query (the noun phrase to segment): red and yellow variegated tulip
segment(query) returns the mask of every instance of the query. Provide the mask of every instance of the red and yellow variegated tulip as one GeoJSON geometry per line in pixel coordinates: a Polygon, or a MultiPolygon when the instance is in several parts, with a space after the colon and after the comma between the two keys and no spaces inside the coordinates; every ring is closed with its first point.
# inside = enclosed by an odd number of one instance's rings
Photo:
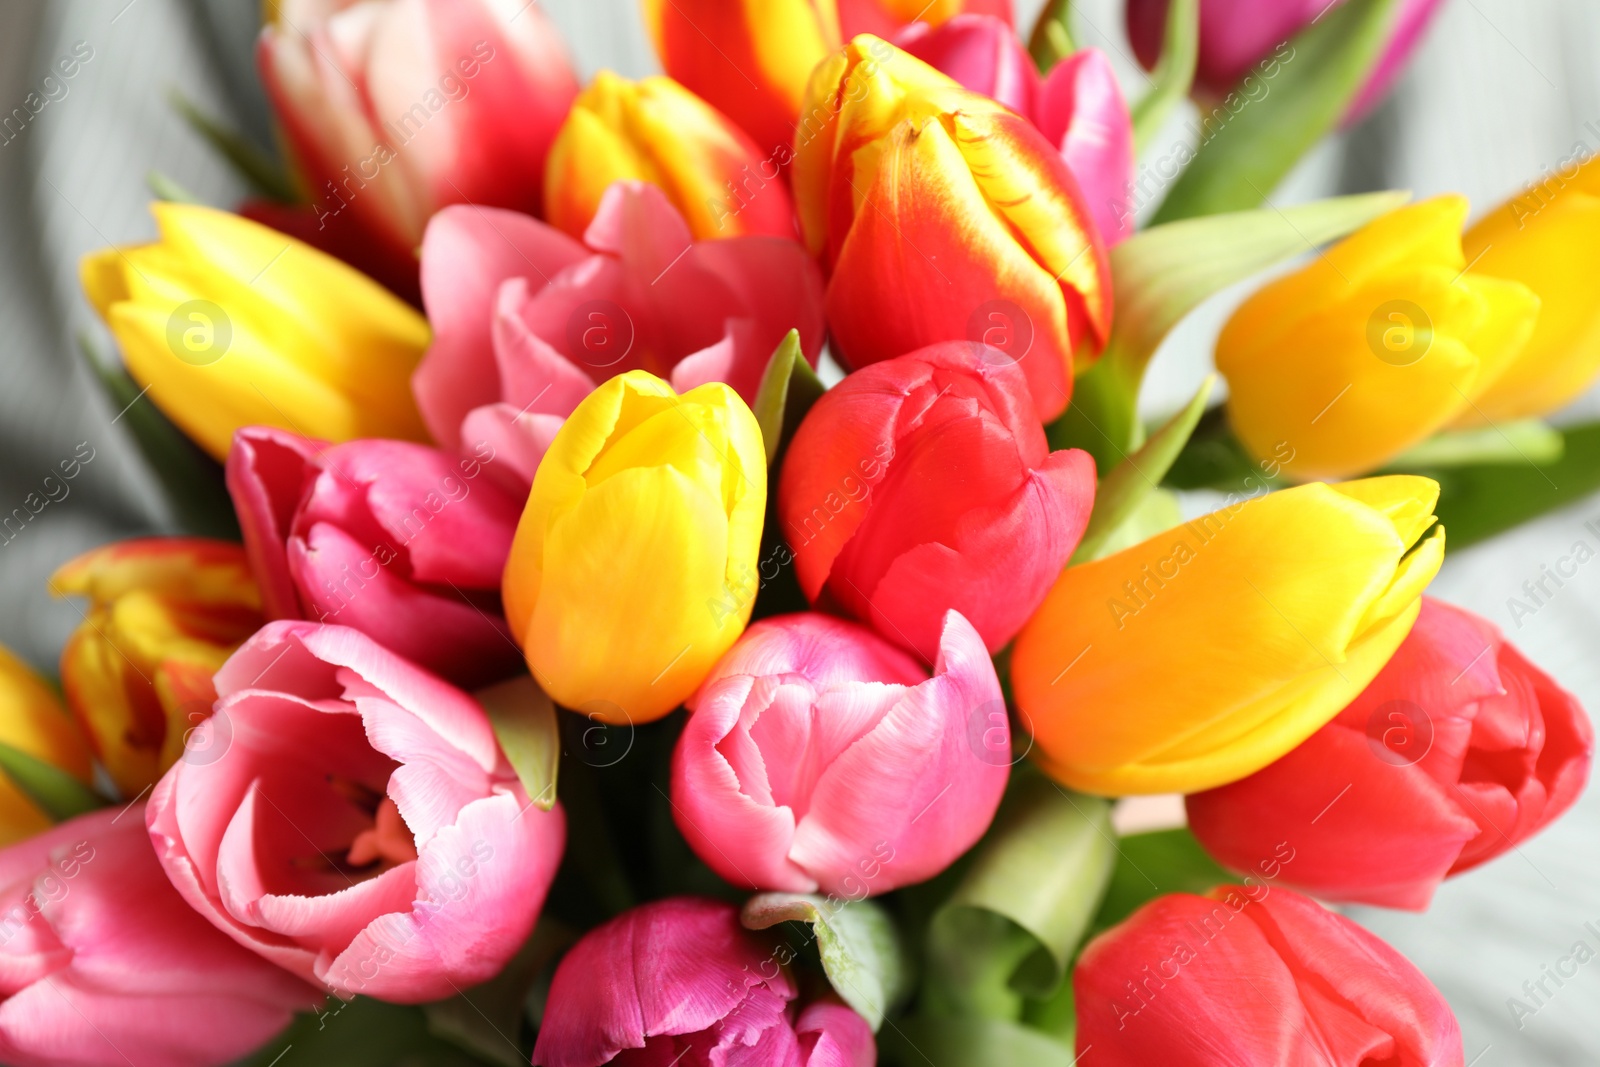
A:
{"type": "MultiPolygon", "coordinates": [[[[92,770],[89,751],[81,734],[49,685],[9,650],[0,645],[0,744],[66,772],[87,786],[91,784],[92,770]]],[[[51,818],[4,774],[0,772],[0,848],[48,829],[53,824],[51,818]]]]}
{"type": "Polygon", "coordinates": [[[850,366],[865,365],[941,341],[981,341],[1000,348],[1025,371],[1036,412],[1045,420],[1060,414],[1070,399],[1075,353],[1086,359],[1103,346],[1111,323],[1111,284],[1105,247],[1080,190],[1058,151],[1025,119],[990,98],[971,92],[931,67],[874,37],[864,35],[816,69],[808,91],[806,111],[796,136],[795,188],[805,240],[830,273],[827,308],[835,349],[850,366]]]}
{"type": "Polygon", "coordinates": [[[862,32],[888,37],[915,21],[937,26],[962,13],[989,14],[1011,22],[1011,0],[700,0],[641,0],[645,19],[666,72],[730,117],[767,153],[790,144],[811,71],[833,50],[862,32]]]}
{"type": "Polygon", "coordinates": [[[633,82],[603,70],[574,104],[551,149],[546,175],[545,214],[551,224],[580,240],[597,213],[606,190],[616,181],[646,181],[663,188],[697,239],[759,235],[794,237],[793,202],[779,170],[782,160],[773,159],[721,113],[670,78],[657,76],[633,82]]]}
{"type": "Polygon", "coordinates": [[[181,755],[186,735],[209,715],[216,696],[211,677],[232,651],[263,623],[260,599],[242,547],[226,542],[194,538],[153,538],[118,542],[86,553],[61,566],[49,581],[53,594],[85,596],[91,601],[81,626],[70,637],[61,656],[61,673],[68,703],[117,787],[131,797],[153,783],[181,755]]]}

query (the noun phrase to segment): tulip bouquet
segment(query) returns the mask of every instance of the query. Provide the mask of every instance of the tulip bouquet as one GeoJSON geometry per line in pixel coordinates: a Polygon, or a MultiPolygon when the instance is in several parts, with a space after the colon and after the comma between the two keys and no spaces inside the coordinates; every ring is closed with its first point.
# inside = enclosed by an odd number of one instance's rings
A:
{"type": "Polygon", "coordinates": [[[1470,226],[1465,199],[1380,192],[1279,208],[1264,200],[1306,147],[1375,106],[1438,5],[1430,0],[1129,0],[1128,33],[1151,78],[1127,90],[1100,51],[1074,47],[1070,3],[1049,3],[1024,44],[1008,0],[643,0],[664,76],[579,80],[540,7],[478,0],[285,0],[269,5],[258,61],[286,145],[287,170],[217,134],[260,193],[227,211],[158,176],[154,240],[88,256],[81,281],[121,355],[88,354],[172,506],[180,534],[109,544],[63,564],[49,581],[84,617],[60,655],[61,693],[0,649],[0,1061],[17,1065],[533,1064],[734,1067],[1270,1065],[1462,1067],[1464,1041],[1450,1006],[1417,967],[1336,910],[1344,902],[1424,911],[1439,884],[1514,848],[1571,807],[1588,779],[1594,733],[1577,701],[1484,619],[1425,595],[1451,541],[1477,539],[1600,486],[1595,428],[1541,422],[1600,373],[1600,164],[1581,161],[1470,226]],[[1307,252],[1328,245],[1245,298],[1215,344],[1227,401],[1209,408],[1214,379],[1164,423],[1138,418],[1144,370],[1167,332],[1206,296],[1307,252]],[[1201,126],[1159,165],[1158,204],[1142,156],[1192,95],[1201,126]],[[1181,795],[1187,823],[1137,832],[1118,797],[1181,795]]]}

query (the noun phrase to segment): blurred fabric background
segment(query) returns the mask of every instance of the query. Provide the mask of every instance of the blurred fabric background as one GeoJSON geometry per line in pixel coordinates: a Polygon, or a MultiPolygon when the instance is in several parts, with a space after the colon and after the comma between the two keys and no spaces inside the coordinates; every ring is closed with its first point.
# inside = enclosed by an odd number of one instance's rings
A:
{"type": "MultiPolygon", "coordinates": [[[[108,540],[171,529],[151,484],[75,348],[79,330],[100,331],[77,286],[77,259],[92,248],[151,237],[146,173],[155,168],[215,205],[233,205],[245,190],[167,103],[173,86],[266,147],[272,137],[251,54],[260,6],[253,0],[5,0],[0,3],[0,115],[20,105],[60,57],[92,53],[21,132],[0,137],[0,488],[0,515],[10,514],[63,458],[94,452],[79,477],[16,535],[0,541],[0,640],[49,673],[78,608],[48,597],[44,580],[62,560],[108,540]]],[[[1272,198],[1279,205],[1341,192],[1407,187],[1420,196],[1458,189],[1482,212],[1578,152],[1600,151],[1600,5],[1591,0],[1449,0],[1392,99],[1363,125],[1321,146],[1272,198]]],[[[1600,1062],[1600,815],[1593,788],[1568,817],[1514,852],[1443,888],[1426,916],[1358,909],[1352,913],[1408,955],[1446,994],[1462,1022],[1470,1067],[1591,1066],[1600,1062]],[[1589,961],[1534,1003],[1525,991],[1580,942],[1589,944],[1589,961]],[[1537,1010],[1518,1025],[1507,1002],[1514,996],[1537,1010]]],[[[1600,545],[1600,496],[1451,557],[1431,592],[1494,620],[1530,657],[1600,712],[1600,565],[1583,568],[1531,617],[1513,619],[1507,601],[1580,540],[1600,545]]],[[[572,46],[585,78],[604,67],[635,77],[657,69],[632,0],[541,0],[572,46]]],[[[1209,364],[1211,339],[1242,291],[1215,298],[1168,342],[1151,370],[1144,403],[1156,415],[1188,398],[1209,364]]],[[[1079,0],[1078,39],[1111,55],[1131,96],[1143,83],[1125,39],[1117,0],[1079,0]]],[[[1593,394],[1562,418],[1600,416],[1600,400],[1593,394]]],[[[1030,23],[1038,0],[1019,0],[1019,23],[1030,23]]],[[[1183,136],[1181,116],[1168,129],[1174,143],[1183,136]]],[[[1210,501],[1196,496],[1188,510],[1206,511],[1210,501]]]]}

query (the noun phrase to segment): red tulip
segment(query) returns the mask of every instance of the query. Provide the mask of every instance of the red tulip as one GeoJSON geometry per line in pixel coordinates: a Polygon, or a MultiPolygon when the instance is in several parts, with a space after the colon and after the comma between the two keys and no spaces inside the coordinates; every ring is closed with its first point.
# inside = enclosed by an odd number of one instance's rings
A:
{"type": "Polygon", "coordinates": [[[974,91],[989,96],[1029,119],[1062,154],[1108,247],[1134,233],[1134,151],[1131,115],[1108,58],[1098,49],[1084,48],[1060,62],[1043,79],[1010,24],[993,16],[959,15],[935,29],[920,21],[900,33],[893,43],[974,91]]]}
{"type": "Polygon", "coordinates": [[[1460,1028],[1444,998],[1425,976],[1396,951],[1354,923],[1293,892],[1260,885],[1219,888],[1208,897],[1177,893],[1156,899],[1095,940],[1082,952],[1074,972],[1078,1054],[1100,1067],[1311,1067],[1461,1067],[1464,1058],[1460,1028]]]}
{"type": "Polygon", "coordinates": [[[734,905],[694,898],[671,898],[639,906],[590,931],[563,959],[554,976],[532,1061],[543,1067],[737,1067],[872,1067],[876,1057],[871,1030],[858,1014],[832,1001],[818,1001],[795,1016],[792,1003],[798,990],[786,964],[794,953],[742,928],[734,905]]]}
{"type": "Polygon", "coordinates": [[[991,652],[1007,644],[1038,607],[1078,542],[1087,523],[1094,492],[1094,465],[1080,450],[1051,452],[1032,408],[1022,370],[997,348],[953,341],[863,368],[825,394],[807,415],[790,446],[780,480],[778,514],[804,592],[814,602],[825,600],[870,623],[883,637],[934,662],[945,613],[953,608],[970,621],[991,652]]]}
{"type": "Polygon", "coordinates": [[[1504,640],[1494,625],[1458,608],[1425,597],[1417,623],[1388,664],[1354,702],[1300,746],[1249,778],[1187,798],[1190,825],[1207,849],[1226,865],[1249,872],[1286,842],[1296,857],[1282,868],[1282,881],[1328,899],[1423,910],[1441,880],[1498,856],[1551,822],[1574,803],[1587,779],[1593,747],[1593,729],[1578,702],[1504,640]]]}
{"type": "MultiPolygon", "coordinates": [[[[538,5],[509,5],[480,0],[283,0],[260,38],[258,57],[262,77],[311,197],[316,230],[343,232],[311,243],[362,266],[387,259],[415,290],[415,250],[429,216],[446,204],[467,203],[535,212],[540,206],[546,155],[579,88],[562,43],[538,5]]],[[[266,222],[305,232],[305,221],[269,211],[257,214],[266,222]]]]}
{"type": "Polygon", "coordinates": [[[149,844],[142,805],[85,814],[0,851],[0,1060],[12,1067],[89,1067],[132,1063],[144,1067],[220,1067],[248,1054],[290,1023],[293,1012],[318,1006],[322,993],[231,941],[187,905],[167,877],[149,844]]]}
{"type": "Polygon", "coordinates": [[[1109,335],[1112,302],[1109,257],[1087,202],[1058,148],[1026,119],[988,97],[964,89],[950,78],[884,41],[864,35],[816,68],[808,90],[805,117],[796,135],[795,194],[805,239],[829,274],[826,307],[835,353],[856,368],[943,341],[979,341],[1003,347],[1025,372],[1035,412],[1042,421],[1059,416],[1070,399],[1073,374],[1096,356],[1109,335]]]}
{"type": "Polygon", "coordinates": [[[496,454],[481,444],[479,455],[459,460],[433,447],[402,441],[358,440],[335,445],[260,425],[238,430],[227,464],[227,480],[268,619],[311,619],[360,629],[386,647],[459,684],[475,688],[518,671],[523,659],[501,615],[498,592],[523,502],[488,475],[496,454]]]}

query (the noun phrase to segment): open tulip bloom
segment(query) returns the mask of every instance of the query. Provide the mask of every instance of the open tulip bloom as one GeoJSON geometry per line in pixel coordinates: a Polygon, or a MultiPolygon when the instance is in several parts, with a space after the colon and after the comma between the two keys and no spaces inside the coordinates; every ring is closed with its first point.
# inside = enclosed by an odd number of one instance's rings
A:
{"type": "MultiPolygon", "coordinates": [[[[1526,847],[1580,801],[1594,753],[1593,726],[1540,644],[1425,593],[1453,548],[1593,490],[1594,426],[1542,425],[1600,375],[1600,164],[1576,157],[1475,220],[1464,196],[1381,194],[1261,208],[1286,149],[1372,111],[1442,5],[1432,0],[1126,0],[1125,20],[1151,84],[1127,85],[1101,50],[1074,47],[1069,3],[1049,2],[1031,33],[1006,0],[639,0],[663,74],[577,65],[542,6],[517,0],[273,0],[256,54],[285,158],[258,158],[209,124],[257,191],[234,211],[173,197],[153,205],[154,228],[84,257],[80,282],[107,335],[85,340],[96,378],[165,497],[168,534],[63,548],[41,573],[71,618],[54,685],[37,654],[48,624],[0,655],[0,1061],[20,1067],[487,1067],[1302,1067],[1467,1067],[1461,1027],[1434,980],[1332,904],[1426,910],[1439,886],[1526,847]],[[1233,283],[1251,284],[1212,349],[1227,391],[1146,428],[1138,404],[1150,358],[1189,309],[1233,283]],[[1139,154],[1187,94],[1216,118],[1157,208],[1139,154]],[[1188,824],[1128,835],[1120,797],[1181,794],[1188,824]]],[[[0,522],[0,548],[19,538],[97,453],[85,442],[0,522]]]]}

